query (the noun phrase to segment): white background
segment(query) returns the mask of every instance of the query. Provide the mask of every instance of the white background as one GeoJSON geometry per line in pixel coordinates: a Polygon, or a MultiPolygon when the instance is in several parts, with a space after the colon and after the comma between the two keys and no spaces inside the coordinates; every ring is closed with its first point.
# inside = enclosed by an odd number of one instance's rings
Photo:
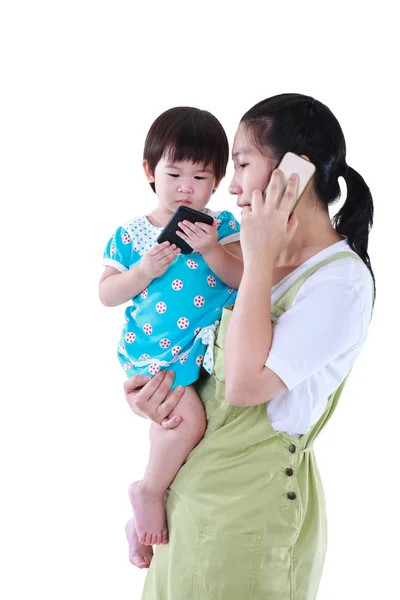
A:
{"type": "MultiPolygon", "coordinates": [[[[1,104],[0,162],[2,275],[1,448],[1,597],[7,600],[37,597],[43,599],[139,599],[145,573],[129,565],[123,525],[130,514],[127,485],[142,474],[148,450],[148,424],[131,414],[121,390],[124,376],[114,353],[123,318],[123,307],[104,309],[96,295],[104,246],[115,227],[137,214],[152,210],[155,200],[141,170],[142,145],[150,124],[163,111],[175,105],[192,105],[212,111],[226,128],[231,143],[240,116],[257,101],[284,91],[310,94],[327,104],[338,118],[346,135],[348,163],[361,173],[371,188],[376,208],[374,228],[370,238],[370,254],[377,281],[378,298],[369,337],[350,378],[336,414],[315,446],[326,493],[329,523],[329,548],[318,600],[395,597],[398,593],[399,481],[399,386],[398,249],[399,231],[397,58],[398,30],[390,2],[369,3],[211,2],[113,2],[81,0],[27,2],[4,0],[0,12],[1,104]]],[[[227,194],[232,167],[210,207],[231,209],[239,217],[234,198],[227,194]]]]}

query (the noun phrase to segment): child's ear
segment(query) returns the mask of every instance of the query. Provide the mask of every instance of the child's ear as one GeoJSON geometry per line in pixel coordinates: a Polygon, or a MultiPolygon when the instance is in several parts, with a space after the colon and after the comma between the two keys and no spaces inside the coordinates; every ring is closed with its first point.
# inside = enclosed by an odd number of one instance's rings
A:
{"type": "Polygon", "coordinates": [[[213,190],[214,191],[216,191],[218,188],[223,178],[222,176],[218,181],[217,179],[214,185],[213,190]]]}
{"type": "Polygon", "coordinates": [[[150,183],[154,183],[155,180],[154,175],[151,169],[147,160],[143,160],[142,165],[148,182],[150,183]]]}

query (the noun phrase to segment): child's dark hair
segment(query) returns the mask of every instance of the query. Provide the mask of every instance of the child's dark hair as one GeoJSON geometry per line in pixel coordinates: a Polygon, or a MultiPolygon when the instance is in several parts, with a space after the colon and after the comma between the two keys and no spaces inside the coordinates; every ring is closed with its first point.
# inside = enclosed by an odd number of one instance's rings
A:
{"type": "Polygon", "coordinates": [[[306,155],[317,168],[312,181],[317,195],[325,206],[332,204],[341,195],[338,179],[339,175],[345,178],[347,189],[347,197],[345,203],[332,220],[334,227],[339,234],[345,235],[350,246],[362,259],[370,270],[375,285],[375,280],[367,250],[368,246],[368,235],[373,223],[373,202],[370,190],[361,175],[346,163],[346,148],[345,139],[339,122],[327,106],[311,97],[300,94],[281,94],[269,98],[258,103],[245,113],[241,120],[257,148],[264,153],[267,146],[278,163],[281,157],[288,151],[306,155]]]}
{"type": "MultiPolygon", "coordinates": [[[[145,141],[143,159],[148,161],[149,167],[153,173],[158,163],[162,157],[168,158],[171,162],[189,160],[195,163],[204,163],[205,166],[212,165],[213,171],[218,182],[225,175],[229,154],[229,147],[226,134],[220,122],[210,112],[191,107],[175,107],[164,112],[156,119],[150,128],[145,141]]],[[[150,182],[151,188],[155,191],[155,184],[150,182]]]]}

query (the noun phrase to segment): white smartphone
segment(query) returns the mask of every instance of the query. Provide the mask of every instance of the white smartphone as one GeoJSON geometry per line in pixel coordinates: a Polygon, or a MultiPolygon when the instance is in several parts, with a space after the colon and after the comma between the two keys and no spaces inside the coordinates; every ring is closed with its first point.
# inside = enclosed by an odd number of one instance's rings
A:
{"type": "MultiPolygon", "coordinates": [[[[283,172],[283,189],[286,188],[289,178],[292,173],[296,173],[299,178],[299,182],[297,196],[294,204],[289,216],[291,216],[297,205],[309,182],[314,174],[316,169],[314,164],[292,152],[287,152],[283,157],[277,168],[283,172]]],[[[264,192],[265,195],[268,185],[264,192]]]]}

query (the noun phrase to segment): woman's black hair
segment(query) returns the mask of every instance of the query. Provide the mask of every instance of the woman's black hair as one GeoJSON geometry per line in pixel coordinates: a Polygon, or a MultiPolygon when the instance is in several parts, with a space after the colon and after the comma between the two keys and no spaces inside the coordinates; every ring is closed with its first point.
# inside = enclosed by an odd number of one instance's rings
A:
{"type": "Polygon", "coordinates": [[[258,103],[245,113],[241,120],[255,145],[264,154],[266,147],[273,153],[277,163],[284,154],[289,151],[307,156],[316,167],[313,182],[316,193],[324,205],[328,206],[340,197],[341,193],[338,179],[341,175],[346,180],[347,192],[346,201],[332,220],[334,227],[339,234],[346,236],[350,246],[361,258],[370,270],[375,287],[375,279],[367,250],[368,246],[368,235],[373,223],[373,202],[370,190],[361,175],[346,163],[346,147],[344,135],[339,122],[327,106],[311,97],[300,94],[281,94],[269,98],[258,103]]]}
{"type": "MultiPolygon", "coordinates": [[[[172,162],[189,160],[195,163],[202,163],[206,166],[211,165],[217,182],[225,175],[229,154],[229,147],[226,134],[221,124],[216,117],[207,111],[192,107],[175,107],[164,112],[156,119],[150,128],[145,141],[143,159],[148,161],[149,167],[153,174],[158,163],[163,156],[172,162]]],[[[150,182],[151,188],[155,191],[155,184],[150,182]]]]}

